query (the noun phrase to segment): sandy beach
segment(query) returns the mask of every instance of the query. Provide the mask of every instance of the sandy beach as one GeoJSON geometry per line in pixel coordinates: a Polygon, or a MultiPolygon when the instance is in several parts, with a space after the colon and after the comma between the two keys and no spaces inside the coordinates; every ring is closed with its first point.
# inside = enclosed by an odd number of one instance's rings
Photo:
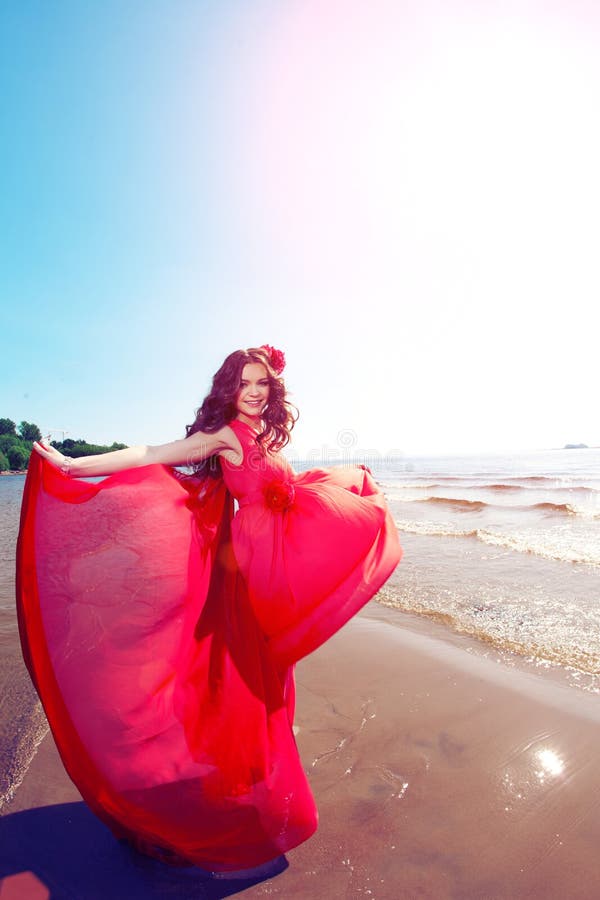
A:
{"type": "Polygon", "coordinates": [[[476,898],[495,900],[536,897],[576,900],[592,900],[600,895],[600,873],[597,863],[600,817],[597,744],[600,713],[597,697],[580,692],[516,660],[508,666],[491,651],[486,658],[466,637],[450,634],[440,626],[372,603],[354,621],[298,667],[297,741],[321,813],[317,835],[253,879],[210,879],[196,868],[171,868],[120,846],[87,809],[63,770],[50,736],[45,738],[22,783],[0,820],[1,900],[36,898],[224,897],[238,892],[248,897],[317,898],[476,898]]]}

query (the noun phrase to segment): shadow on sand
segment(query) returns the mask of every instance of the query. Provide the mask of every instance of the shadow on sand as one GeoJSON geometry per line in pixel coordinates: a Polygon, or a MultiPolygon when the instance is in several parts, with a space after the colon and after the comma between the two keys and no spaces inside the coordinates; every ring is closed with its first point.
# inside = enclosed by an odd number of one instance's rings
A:
{"type": "Polygon", "coordinates": [[[138,853],[123,842],[117,842],[107,828],[94,816],[83,802],[74,802],[17,812],[0,818],[0,897],[41,898],[48,897],[52,900],[107,900],[130,900],[173,897],[215,900],[233,895],[281,873],[289,865],[283,856],[242,877],[213,876],[196,867],[172,867],[138,853]]]}

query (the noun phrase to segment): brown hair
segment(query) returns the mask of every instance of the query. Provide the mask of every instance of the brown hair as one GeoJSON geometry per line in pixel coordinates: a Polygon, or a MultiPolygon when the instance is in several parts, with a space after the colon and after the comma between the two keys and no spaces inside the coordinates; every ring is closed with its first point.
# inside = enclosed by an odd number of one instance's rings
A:
{"type": "MultiPolygon", "coordinates": [[[[267,349],[259,348],[251,348],[247,350],[237,350],[230,354],[214,376],[210,393],[204,399],[196,414],[194,422],[186,427],[186,437],[200,431],[213,434],[237,416],[236,398],[240,389],[243,369],[248,363],[260,363],[265,367],[269,384],[269,397],[268,402],[262,413],[264,429],[257,437],[257,442],[267,450],[279,450],[290,441],[290,433],[298,417],[298,412],[294,406],[286,400],[286,392],[284,380],[273,371],[267,349]]],[[[217,477],[220,473],[219,457],[213,456],[194,466],[196,474],[209,474],[217,477]]]]}

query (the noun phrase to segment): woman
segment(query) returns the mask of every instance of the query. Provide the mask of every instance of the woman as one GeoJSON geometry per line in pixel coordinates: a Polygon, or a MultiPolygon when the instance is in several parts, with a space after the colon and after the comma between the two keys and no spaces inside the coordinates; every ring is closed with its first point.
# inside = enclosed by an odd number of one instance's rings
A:
{"type": "Polygon", "coordinates": [[[24,495],[18,555],[17,592],[23,652],[66,767],[85,800],[118,836],[161,858],[223,872],[258,866],[309,838],[317,826],[317,812],[293,739],[294,663],[324,642],[370,599],[392,572],[401,557],[397,534],[381,492],[365,468],[314,469],[297,475],[280,452],[295,421],[281,376],[284,354],[266,345],[232,353],[224,362],[185,439],[154,447],[137,447],[71,460],[43,442],[35,443],[24,495]],[[196,474],[187,477],[167,466],[192,465],[196,474]],[[98,484],[73,477],[110,475],[98,484]]]}

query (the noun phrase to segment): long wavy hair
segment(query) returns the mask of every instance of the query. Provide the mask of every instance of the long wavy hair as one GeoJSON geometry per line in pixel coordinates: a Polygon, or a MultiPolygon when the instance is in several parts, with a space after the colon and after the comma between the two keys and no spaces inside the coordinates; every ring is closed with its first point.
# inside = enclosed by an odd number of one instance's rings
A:
{"type": "MultiPolygon", "coordinates": [[[[257,443],[266,450],[277,451],[286,445],[290,439],[290,433],[298,417],[298,411],[286,398],[285,380],[276,374],[271,365],[268,352],[261,348],[251,348],[246,350],[236,350],[228,356],[213,378],[211,390],[197,410],[194,422],[186,426],[186,437],[199,431],[214,433],[237,417],[236,399],[241,386],[243,367],[250,363],[260,363],[265,367],[269,384],[269,399],[261,415],[265,429],[257,436],[257,443]]],[[[215,455],[195,465],[194,472],[199,475],[210,475],[217,478],[221,473],[220,459],[215,455]]]]}

